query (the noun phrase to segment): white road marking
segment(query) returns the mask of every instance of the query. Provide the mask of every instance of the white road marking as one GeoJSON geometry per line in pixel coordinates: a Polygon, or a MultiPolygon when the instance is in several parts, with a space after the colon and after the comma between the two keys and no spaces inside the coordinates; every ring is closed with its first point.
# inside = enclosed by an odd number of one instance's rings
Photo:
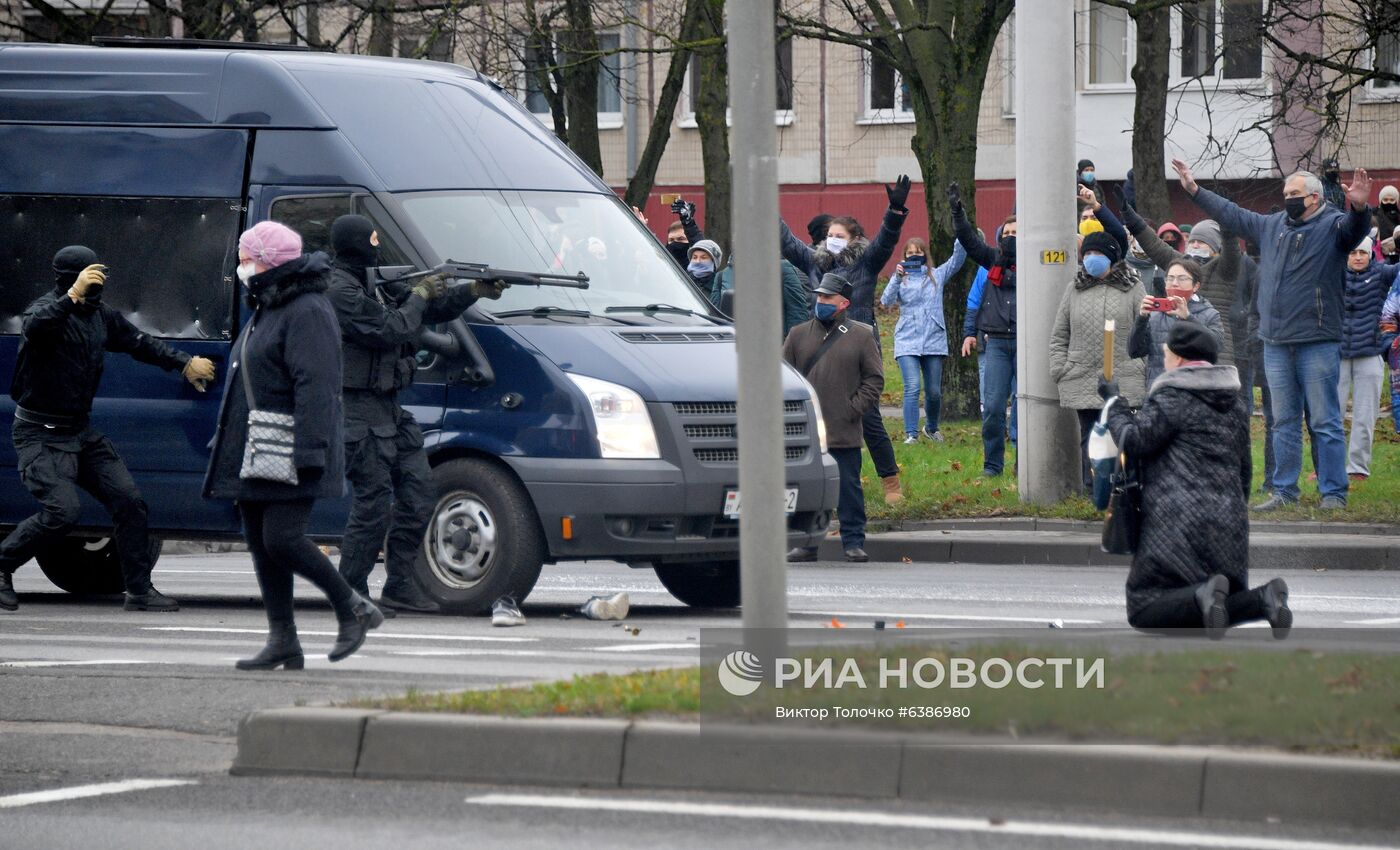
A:
{"type": "Polygon", "coordinates": [[[555,653],[537,650],[491,649],[445,649],[443,650],[390,650],[386,654],[396,656],[421,657],[468,657],[472,656],[515,657],[535,657],[557,655],[555,653]]]}
{"type": "MultiPolygon", "coordinates": [[[[855,618],[864,617],[883,618],[889,620],[942,620],[975,622],[982,621],[1044,624],[1055,618],[1037,617],[1017,617],[986,615],[922,614],[910,614],[863,611],[793,611],[792,615],[827,617],[840,617],[855,618]]],[[[1064,624],[1087,625],[1102,624],[1102,620],[1059,618],[1064,624]]]]}
{"type": "Polygon", "coordinates": [[[1400,625],[1400,617],[1394,617],[1390,618],[1386,618],[1359,620],[1351,620],[1346,622],[1353,625],[1400,625]]]}
{"type": "MultiPolygon", "coordinates": [[[[436,635],[395,633],[375,631],[373,636],[376,640],[385,639],[434,641],[466,641],[508,643],[537,642],[538,638],[458,635],[436,635]]],[[[165,626],[163,627],[142,627],[143,630],[181,632],[267,635],[266,629],[253,629],[210,627],[181,627],[165,626]]],[[[301,636],[321,636],[336,637],[339,633],[331,631],[313,631],[297,630],[301,636]]]]}
{"type": "Polygon", "coordinates": [[[1261,850],[1394,850],[1378,846],[1238,835],[1214,834],[1081,824],[1006,820],[995,825],[984,818],[934,816],[853,810],[837,810],[779,806],[752,806],[725,804],[604,798],[595,796],[569,797],[523,794],[486,794],[465,799],[470,805],[528,807],[588,811],[608,811],[650,814],[849,825],[893,829],[908,829],[1034,837],[1065,838],[1082,841],[1103,841],[1198,848],[1217,848],[1261,850]]]}
{"type": "Polygon", "coordinates": [[[156,664],[168,664],[174,662],[161,662],[131,659],[110,659],[108,660],[41,660],[7,661],[0,662],[0,667],[7,668],[32,668],[84,666],[127,665],[156,664]]]}
{"type": "Polygon", "coordinates": [[[55,789],[45,791],[22,793],[0,797],[0,808],[12,808],[44,803],[55,802],[137,791],[197,784],[194,780],[166,779],[134,779],[115,782],[55,789]]]}
{"type": "Polygon", "coordinates": [[[251,569],[243,570],[187,570],[158,568],[153,571],[156,574],[185,574],[208,575],[235,575],[246,576],[250,578],[255,578],[254,574],[251,569]]]}
{"type": "Polygon", "coordinates": [[[657,643],[635,644],[621,644],[598,647],[594,651],[603,652],[643,652],[660,650],[683,649],[699,649],[699,642],[690,642],[686,643],[657,643]]]}

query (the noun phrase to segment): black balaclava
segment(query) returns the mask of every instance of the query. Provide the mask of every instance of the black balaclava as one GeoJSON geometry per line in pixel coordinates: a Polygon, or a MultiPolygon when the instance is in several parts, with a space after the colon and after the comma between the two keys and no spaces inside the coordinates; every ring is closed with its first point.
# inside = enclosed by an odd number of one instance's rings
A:
{"type": "Polygon", "coordinates": [[[361,268],[379,265],[379,248],[370,244],[370,236],[376,229],[371,221],[362,215],[343,215],[335,220],[331,229],[331,244],[336,261],[347,266],[361,268]]]}
{"type": "Polygon", "coordinates": [[[810,244],[815,246],[821,244],[826,237],[829,225],[833,217],[825,213],[820,213],[809,221],[807,228],[810,239],[810,244]]]}
{"type": "MultiPolygon", "coordinates": [[[[65,292],[73,286],[79,273],[88,267],[98,262],[97,254],[86,246],[75,245],[65,247],[57,252],[52,261],[52,267],[55,274],[55,286],[56,290],[65,292]]],[[[103,285],[90,286],[84,298],[84,304],[93,308],[100,305],[103,285]]]]}

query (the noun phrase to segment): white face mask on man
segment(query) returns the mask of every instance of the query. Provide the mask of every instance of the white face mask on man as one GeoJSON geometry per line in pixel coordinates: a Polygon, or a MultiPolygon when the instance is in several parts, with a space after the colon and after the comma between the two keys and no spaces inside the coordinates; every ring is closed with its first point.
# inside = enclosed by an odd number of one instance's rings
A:
{"type": "Polygon", "coordinates": [[[838,237],[832,236],[828,236],[825,241],[825,246],[828,252],[835,254],[841,254],[848,245],[848,240],[838,237]]]}
{"type": "Polygon", "coordinates": [[[256,274],[256,266],[251,262],[239,264],[236,270],[236,275],[240,281],[246,284],[248,280],[256,274]]]}

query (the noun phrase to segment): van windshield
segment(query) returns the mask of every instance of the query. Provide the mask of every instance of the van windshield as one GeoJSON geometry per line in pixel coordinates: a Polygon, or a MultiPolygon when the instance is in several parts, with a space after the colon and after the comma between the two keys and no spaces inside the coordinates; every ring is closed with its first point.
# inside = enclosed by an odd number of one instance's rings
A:
{"type": "Polygon", "coordinates": [[[591,279],[587,290],[539,286],[512,286],[499,301],[478,305],[495,314],[553,306],[603,315],[609,307],[662,304],[706,314],[711,309],[662,247],[616,197],[598,194],[527,191],[480,190],[402,194],[396,195],[411,222],[422,232],[433,252],[444,260],[487,264],[497,268],[526,272],[583,273],[591,279]]]}

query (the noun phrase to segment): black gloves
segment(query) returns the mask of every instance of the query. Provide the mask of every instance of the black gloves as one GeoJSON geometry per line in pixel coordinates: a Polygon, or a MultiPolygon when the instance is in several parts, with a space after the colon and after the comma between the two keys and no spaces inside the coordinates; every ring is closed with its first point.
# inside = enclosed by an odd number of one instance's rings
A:
{"type": "Polygon", "coordinates": [[[677,215],[683,224],[689,223],[693,220],[693,216],[696,209],[696,204],[679,199],[672,203],[670,209],[673,214],[677,215]]]}
{"type": "Polygon", "coordinates": [[[908,176],[903,174],[898,176],[893,186],[885,186],[890,207],[903,211],[907,211],[906,203],[911,187],[911,181],[908,176]]]}
{"type": "Polygon", "coordinates": [[[1116,381],[1107,379],[1101,375],[1098,377],[1098,395],[1106,401],[1120,395],[1119,387],[1116,381]]]}
{"type": "Polygon", "coordinates": [[[951,212],[955,215],[959,214],[962,210],[962,204],[959,186],[957,182],[951,182],[947,189],[947,197],[951,212]]]}

